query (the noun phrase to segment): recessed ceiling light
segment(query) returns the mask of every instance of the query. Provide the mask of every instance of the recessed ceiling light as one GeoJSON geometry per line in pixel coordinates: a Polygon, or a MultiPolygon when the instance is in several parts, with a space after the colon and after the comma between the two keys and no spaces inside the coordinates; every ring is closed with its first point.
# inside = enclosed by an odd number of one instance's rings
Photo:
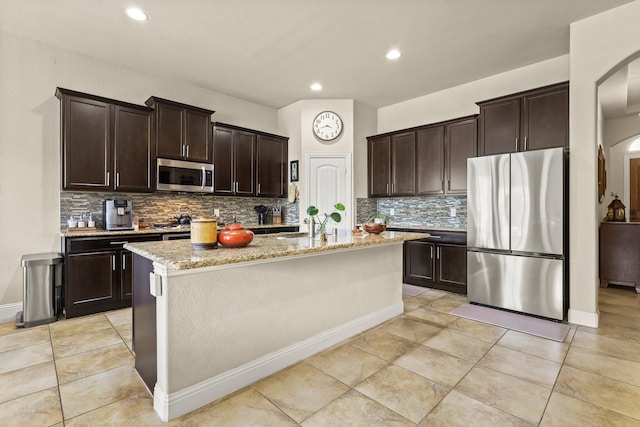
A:
{"type": "Polygon", "coordinates": [[[401,52],[400,51],[396,49],[391,49],[393,50],[388,51],[386,55],[386,58],[390,60],[394,60],[399,58],[401,56],[401,52]]]}
{"type": "Polygon", "coordinates": [[[149,18],[148,17],[141,9],[131,7],[133,8],[127,8],[125,12],[130,18],[135,20],[138,21],[145,21],[149,18]]]}
{"type": "Polygon", "coordinates": [[[310,87],[311,90],[314,91],[318,91],[322,90],[322,85],[319,83],[313,83],[310,87]]]}

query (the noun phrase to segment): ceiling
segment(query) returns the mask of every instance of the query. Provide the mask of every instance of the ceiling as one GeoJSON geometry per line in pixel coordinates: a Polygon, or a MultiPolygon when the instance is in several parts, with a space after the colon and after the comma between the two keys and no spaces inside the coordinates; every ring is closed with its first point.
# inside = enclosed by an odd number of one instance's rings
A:
{"type": "Polygon", "coordinates": [[[174,78],[197,86],[276,108],[283,107],[301,99],[354,99],[378,108],[569,53],[569,23],[633,1],[627,0],[241,0],[0,0],[0,30],[5,31],[163,77],[174,78]],[[150,16],[147,22],[135,22],[125,16],[124,9],[133,5],[140,7],[150,16]],[[402,58],[390,62],[384,57],[387,50],[394,47],[402,50],[402,58]],[[325,87],[320,93],[310,92],[309,85],[317,80],[325,87]]]}

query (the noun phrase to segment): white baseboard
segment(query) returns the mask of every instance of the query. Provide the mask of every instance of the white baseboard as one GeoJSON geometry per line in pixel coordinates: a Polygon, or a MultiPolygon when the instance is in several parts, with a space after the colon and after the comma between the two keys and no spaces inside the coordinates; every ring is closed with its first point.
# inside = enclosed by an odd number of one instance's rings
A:
{"type": "Polygon", "coordinates": [[[399,315],[403,314],[403,303],[401,302],[375,312],[371,313],[269,354],[194,385],[168,395],[156,385],[154,389],[154,409],[164,422],[190,412],[211,402],[283,369],[295,363],[399,315]]]}
{"type": "Polygon", "coordinates": [[[568,313],[568,322],[574,324],[585,326],[593,328],[598,328],[599,318],[599,312],[594,313],[577,310],[569,308],[568,313]]]}
{"type": "Polygon", "coordinates": [[[15,321],[17,313],[23,310],[23,302],[18,302],[20,303],[15,303],[0,305],[0,323],[11,321],[15,321]]]}

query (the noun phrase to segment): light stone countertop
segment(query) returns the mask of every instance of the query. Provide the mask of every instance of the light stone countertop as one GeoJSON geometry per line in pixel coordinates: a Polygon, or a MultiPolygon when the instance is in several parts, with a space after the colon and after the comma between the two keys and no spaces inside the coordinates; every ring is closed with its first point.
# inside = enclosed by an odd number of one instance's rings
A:
{"type": "Polygon", "coordinates": [[[184,270],[204,267],[238,263],[342,249],[359,247],[426,238],[430,234],[422,233],[392,232],[386,231],[379,235],[363,233],[343,235],[336,237],[328,236],[328,242],[321,242],[318,236],[311,240],[306,233],[285,233],[266,235],[256,235],[253,240],[246,248],[226,248],[219,244],[217,249],[195,249],[189,240],[174,240],[170,241],[131,243],[124,245],[125,249],[166,266],[168,270],[184,270]]]}

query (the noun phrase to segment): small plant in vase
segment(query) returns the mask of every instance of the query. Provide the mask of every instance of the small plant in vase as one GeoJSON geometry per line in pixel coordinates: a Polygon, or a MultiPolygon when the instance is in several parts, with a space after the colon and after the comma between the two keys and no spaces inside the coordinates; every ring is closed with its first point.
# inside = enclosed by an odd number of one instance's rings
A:
{"type": "Polygon", "coordinates": [[[306,212],[312,219],[310,226],[313,227],[313,218],[315,218],[319,224],[318,233],[320,234],[321,240],[327,240],[326,231],[326,226],[329,219],[337,223],[341,222],[341,216],[340,212],[345,211],[345,206],[339,202],[334,205],[334,210],[331,214],[324,213],[324,218],[321,222],[318,216],[319,211],[318,208],[312,205],[308,207],[306,212]]]}
{"type": "Polygon", "coordinates": [[[378,213],[373,214],[366,222],[362,224],[362,228],[367,232],[373,234],[378,234],[386,230],[387,223],[389,216],[378,213]]]}

